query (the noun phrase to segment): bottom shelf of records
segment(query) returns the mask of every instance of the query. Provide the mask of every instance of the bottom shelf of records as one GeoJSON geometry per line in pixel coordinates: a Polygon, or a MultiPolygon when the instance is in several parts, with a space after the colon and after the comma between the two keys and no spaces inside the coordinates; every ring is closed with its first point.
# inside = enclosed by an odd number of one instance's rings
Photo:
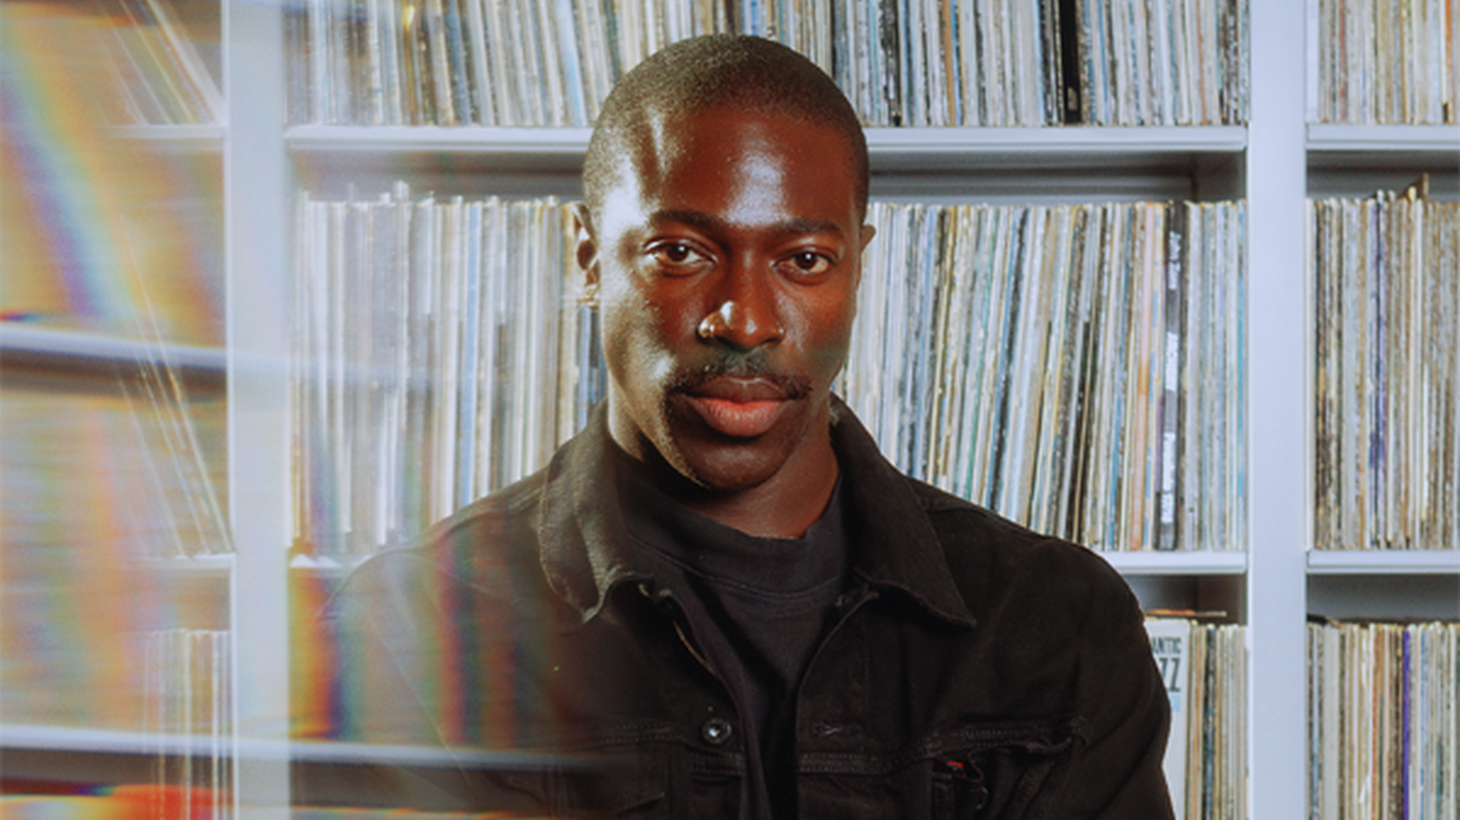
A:
{"type": "Polygon", "coordinates": [[[1418,818],[1438,820],[1460,817],[1460,638],[1460,622],[1341,622],[1324,619],[1309,623],[1307,630],[1308,708],[1308,787],[1310,820],[1378,820],[1390,818],[1418,818]]]}
{"type": "Polygon", "coordinates": [[[5,766],[0,771],[0,815],[7,817],[107,816],[196,817],[225,820],[233,816],[233,763],[235,747],[231,632],[224,630],[175,628],[154,631],[138,636],[140,668],[132,671],[141,681],[113,681],[114,688],[130,691],[140,699],[132,730],[56,725],[0,725],[0,751],[5,766]]]}
{"type": "Polygon", "coordinates": [[[1173,716],[1164,767],[1177,817],[1186,820],[1214,820],[1218,818],[1244,818],[1248,816],[1246,732],[1247,664],[1246,627],[1240,624],[1206,623],[1183,617],[1148,617],[1146,624],[1156,662],[1165,682],[1173,716]]]}

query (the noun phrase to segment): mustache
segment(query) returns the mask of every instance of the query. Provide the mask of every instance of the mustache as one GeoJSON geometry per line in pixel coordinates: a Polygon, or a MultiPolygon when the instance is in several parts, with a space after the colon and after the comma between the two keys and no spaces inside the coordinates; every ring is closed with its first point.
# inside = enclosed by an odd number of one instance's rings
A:
{"type": "Polygon", "coordinates": [[[769,382],[789,399],[800,399],[812,393],[811,379],[803,374],[780,369],[768,362],[762,350],[748,352],[724,351],[717,354],[711,359],[702,363],[677,369],[670,380],[669,388],[670,392],[692,392],[705,384],[720,378],[759,379],[769,382]]]}

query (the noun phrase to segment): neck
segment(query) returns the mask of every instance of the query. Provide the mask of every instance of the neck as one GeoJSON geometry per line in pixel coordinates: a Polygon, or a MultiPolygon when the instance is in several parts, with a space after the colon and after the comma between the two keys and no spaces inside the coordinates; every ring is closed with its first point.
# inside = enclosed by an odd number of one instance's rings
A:
{"type": "Polygon", "coordinates": [[[829,425],[823,424],[769,479],[757,485],[735,490],[718,490],[702,486],[690,480],[673,468],[650,445],[643,457],[629,456],[643,467],[648,479],[674,500],[719,523],[755,537],[799,538],[821,517],[829,502],[839,474],[839,466],[831,441],[829,425]]]}
{"type": "Polygon", "coordinates": [[[761,485],[731,493],[716,493],[691,485],[697,492],[675,496],[681,503],[718,522],[752,536],[765,537],[799,538],[822,516],[833,492],[838,474],[837,460],[828,445],[826,464],[821,470],[803,480],[781,481],[785,469],[761,485]]]}

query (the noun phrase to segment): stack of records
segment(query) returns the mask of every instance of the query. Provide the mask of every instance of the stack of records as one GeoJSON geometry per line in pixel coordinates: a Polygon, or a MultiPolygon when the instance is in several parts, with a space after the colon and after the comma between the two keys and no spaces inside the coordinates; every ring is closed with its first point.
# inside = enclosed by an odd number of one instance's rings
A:
{"type": "Polygon", "coordinates": [[[569,210],[554,200],[520,201],[413,198],[404,185],[374,201],[320,202],[303,195],[298,208],[292,423],[294,541],[305,553],[323,557],[368,553],[410,540],[430,524],[469,502],[543,466],[558,444],[582,426],[602,391],[593,314],[580,307],[569,210]]]}
{"type": "Polygon", "coordinates": [[[1171,705],[1172,720],[1164,767],[1177,817],[1187,820],[1235,820],[1248,817],[1247,805],[1246,716],[1246,633],[1242,625],[1200,623],[1177,617],[1148,618],[1147,629],[1171,705]]]}
{"type": "Polygon", "coordinates": [[[943,0],[739,0],[735,3],[692,0],[302,0],[287,16],[291,123],[585,126],[593,122],[608,91],[624,73],[667,44],[705,33],[738,32],[774,39],[800,51],[835,79],[869,126],[1031,126],[1066,123],[1121,125],[1237,124],[1246,121],[1247,95],[1247,0],[1160,0],[988,0],[951,4],[943,0]]]}
{"type": "Polygon", "coordinates": [[[1317,80],[1310,92],[1309,119],[1316,122],[1366,124],[1456,124],[1460,99],[1460,0],[1310,0],[1310,21],[1309,76],[1317,80]]]}
{"type": "Polygon", "coordinates": [[[1044,206],[931,206],[874,204],[868,217],[878,234],[868,249],[851,354],[841,390],[891,460],[910,474],[1032,527],[1104,550],[1243,550],[1246,545],[1245,290],[1244,205],[1230,202],[1205,204],[1136,203],[1044,206]]]}
{"type": "Polygon", "coordinates": [[[1460,816],[1460,756],[1455,751],[1460,748],[1460,623],[1309,623],[1308,629],[1309,818],[1316,820],[1339,817],[1357,820],[1385,820],[1392,818],[1451,818],[1460,816]]]}
{"type": "Polygon", "coordinates": [[[177,628],[145,634],[144,729],[150,743],[154,764],[153,781],[144,792],[156,817],[184,816],[229,820],[234,816],[233,775],[234,756],[231,639],[227,631],[177,628]]]}
{"type": "Polygon", "coordinates": [[[1321,199],[1309,203],[1310,257],[1315,327],[1315,545],[1321,549],[1444,549],[1460,544],[1460,504],[1454,503],[1460,483],[1460,203],[1428,200],[1412,189],[1405,197],[1385,193],[1361,200],[1321,199]]]}
{"type": "MultiPolygon", "coordinates": [[[[1242,203],[1054,206],[910,206],[877,203],[868,215],[879,231],[868,252],[847,370],[837,387],[895,464],[912,474],[1041,530],[1105,549],[1242,550],[1246,543],[1243,315],[1245,270],[1242,203]]],[[[579,306],[568,210],[553,199],[525,202],[410,199],[405,189],[376,201],[300,202],[293,419],[294,532],[301,550],[317,556],[366,553],[408,539],[453,510],[544,465],[555,447],[582,426],[605,385],[594,314],[579,306]]]]}
{"type": "Polygon", "coordinates": [[[100,4],[107,17],[97,33],[101,50],[117,83],[108,113],[114,125],[197,125],[223,122],[225,107],[214,75],[196,48],[189,32],[171,8],[168,0],[104,0],[100,4]]]}

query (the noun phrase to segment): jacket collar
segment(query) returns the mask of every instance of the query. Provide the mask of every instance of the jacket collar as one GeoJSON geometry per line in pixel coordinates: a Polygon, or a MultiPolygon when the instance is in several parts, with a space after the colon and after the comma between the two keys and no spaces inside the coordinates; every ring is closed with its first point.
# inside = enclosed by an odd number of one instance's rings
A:
{"type": "MultiPolygon", "coordinates": [[[[899,590],[929,612],[949,622],[973,626],[973,618],[951,578],[941,543],[909,479],[886,461],[865,429],[842,400],[832,397],[832,437],[847,492],[853,571],[875,588],[899,590]]],[[[539,527],[541,563],[550,587],[587,622],[601,611],[614,587],[626,582],[648,580],[648,574],[636,568],[631,543],[618,501],[605,406],[592,412],[588,426],[555,453],[545,479],[539,527]]]]}
{"type": "Polygon", "coordinates": [[[954,623],[972,627],[976,622],[952,579],[941,542],[911,480],[888,462],[858,419],[840,399],[834,396],[832,438],[848,494],[847,501],[853,518],[847,529],[853,538],[853,569],[876,588],[901,590],[930,613],[954,623]]]}
{"type": "Polygon", "coordinates": [[[541,562],[548,584],[587,623],[602,609],[612,588],[626,581],[648,577],[633,569],[631,543],[617,496],[615,471],[610,447],[615,447],[608,432],[606,402],[595,408],[585,429],[560,448],[550,462],[542,499],[539,533],[541,562]]]}

